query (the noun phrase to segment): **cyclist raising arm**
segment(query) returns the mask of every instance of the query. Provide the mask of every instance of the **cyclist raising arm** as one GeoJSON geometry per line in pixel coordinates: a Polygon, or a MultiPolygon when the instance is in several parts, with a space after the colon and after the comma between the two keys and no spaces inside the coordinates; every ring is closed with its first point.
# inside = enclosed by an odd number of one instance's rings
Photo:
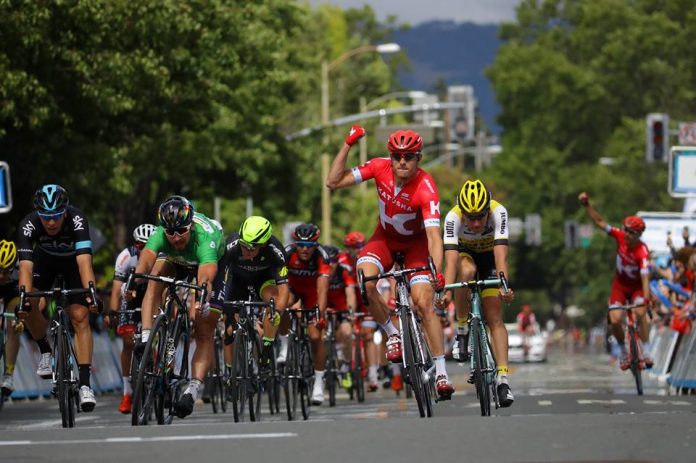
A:
{"type": "MultiPolygon", "coordinates": [[[[190,202],[182,196],[172,196],[160,205],[158,216],[160,225],[151,236],[138,261],[136,273],[148,273],[182,279],[196,274],[198,286],[208,285],[209,290],[218,273],[218,263],[225,251],[223,232],[219,224],[194,210],[190,202]]],[[[219,315],[219,310],[210,310],[207,304],[201,305],[200,299],[196,296],[196,302],[189,307],[189,315],[193,323],[193,337],[196,341],[196,348],[192,360],[192,379],[183,395],[175,405],[177,416],[183,418],[191,414],[202,383],[213,359],[214,333],[219,315]]],[[[149,338],[155,309],[160,306],[164,284],[149,280],[142,305],[142,332],[141,341],[136,348],[142,349],[149,338]]]]}
{"type": "MultiPolygon", "coordinates": [[[[603,230],[615,239],[617,243],[616,272],[612,282],[609,300],[609,319],[613,333],[620,346],[622,354],[621,369],[626,370],[630,367],[624,340],[624,331],[622,327],[624,311],[610,309],[624,305],[628,301],[633,304],[650,304],[649,293],[649,250],[640,238],[645,229],[645,222],[638,216],[627,216],[623,222],[623,230],[610,226],[599,213],[590,205],[589,196],[586,192],[581,192],[578,198],[580,202],[585,208],[587,214],[597,227],[603,230]]],[[[649,323],[646,316],[647,308],[643,305],[634,309],[639,325],[639,335],[644,345],[643,353],[649,352],[647,344],[649,340],[649,323]]],[[[650,368],[653,362],[649,357],[643,356],[646,367],[650,368]]]]}
{"type": "MultiPolygon", "coordinates": [[[[443,244],[440,228],[439,197],[435,183],[431,176],[419,167],[423,142],[418,134],[410,130],[400,130],[390,135],[386,145],[391,157],[372,159],[361,166],[346,170],[346,160],[351,147],[366,134],[361,126],[353,126],[342,147],[334,159],[326,181],[326,186],[332,190],[351,186],[375,178],[379,201],[379,220],[374,233],[360,253],[357,265],[367,278],[390,269],[394,261],[394,253],[401,252],[405,255],[405,267],[425,266],[429,255],[433,258],[438,276],[433,282],[425,273],[416,273],[410,279],[412,299],[419,310],[436,366],[437,390],[442,399],[450,398],[454,389],[448,378],[444,355],[444,338],[442,326],[433,306],[433,289],[441,289],[444,284],[444,278],[441,273],[443,254],[443,244]]],[[[389,310],[376,288],[376,281],[366,283],[370,310],[387,334],[387,358],[394,363],[402,360],[400,333],[389,319],[389,310]]]]}

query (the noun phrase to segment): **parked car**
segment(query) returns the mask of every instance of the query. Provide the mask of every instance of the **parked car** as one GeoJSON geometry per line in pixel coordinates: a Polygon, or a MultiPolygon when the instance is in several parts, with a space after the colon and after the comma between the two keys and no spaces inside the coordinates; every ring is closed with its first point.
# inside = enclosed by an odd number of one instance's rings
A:
{"type": "Polygon", "coordinates": [[[547,359],[547,337],[546,333],[541,331],[537,323],[534,326],[534,334],[528,337],[527,341],[529,348],[526,359],[524,351],[522,335],[519,331],[516,323],[506,323],[506,327],[508,332],[508,345],[509,343],[508,356],[509,362],[545,362],[547,359]]]}

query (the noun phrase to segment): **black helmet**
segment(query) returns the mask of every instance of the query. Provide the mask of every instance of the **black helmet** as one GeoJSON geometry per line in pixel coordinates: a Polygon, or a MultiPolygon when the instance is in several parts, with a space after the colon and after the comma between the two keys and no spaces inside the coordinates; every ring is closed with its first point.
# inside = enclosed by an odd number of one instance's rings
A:
{"type": "Polygon", "coordinates": [[[45,184],[35,192],[34,199],[34,207],[39,214],[55,216],[63,214],[69,202],[68,196],[66,190],[58,184],[45,184]]]}
{"type": "Polygon", "coordinates": [[[301,224],[296,227],[293,233],[293,239],[296,241],[312,241],[316,242],[320,236],[320,232],[319,228],[315,225],[311,223],[307,223],[305,224],[301,224]]]}
{"type": "Polygon", "coordinates": [[[333,263],[337,262],[339,252],[340,252],[339,248],[335,246],[331,245],[323,245],[324,250],[325,250],[328,257],[329,262],[333,263]]]}
{"type": "Polygon", "coordinates": [[[192,223],[194,212],[193,206],[191,204],[185,197],[176,195],[170,197],[159,206],[159,221],[161,226],[166,230],[174,230],[187,227],[192,223]]]}

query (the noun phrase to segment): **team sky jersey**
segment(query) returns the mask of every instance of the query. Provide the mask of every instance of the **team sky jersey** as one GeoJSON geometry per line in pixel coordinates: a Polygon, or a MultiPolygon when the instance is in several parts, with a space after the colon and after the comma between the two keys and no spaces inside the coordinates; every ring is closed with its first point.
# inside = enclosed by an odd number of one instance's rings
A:
{"type": "Polygon", "coordinates": [[[44,228],[36,211],[30,213],[20,222],[17,243],[18,260],[34,261],[34,251],[40,251],[53,256],[65,258],[83,254],[92,254],[92,244],[89,234],[89,223],[80,210],[72,206],[67,206],[62,227],[56,235],[50,237],[44,228]]]}
{"type": "Polygon", "coordinates": [[[265,246],[261,247],[258,255],[251,260],[242,258],[241,244],[239,242],[239,233],[235,232],[229,236],[227,240],[225,260],[226,267],[231,274],[243,277],[245,280],[254,279],[256,275],[272,274],[277,285],[288,283],[288,277],[287,258],[282,243],[274,236],[271,237],[265,246]]]}
{"type": "Polygon", "coordinates": [[[379,202],[379,223],[386,233],[387,238],[391,240],[408,241],[413,237],[422,234],[426,227],[440,227],[439,197],[435,183],[431,176],[423,170],[419,168],[415,177],[401,188],[396,188],[390,158],[375,158],[360,166],[353,168],[352,172],[357,184],[374,178],[378,192],[379,202]]]}
{"type": "Polygon", "coordinates": [[[624,231],[614,227],[607,225],[606,232],[616,240],[617,244],[616,267],[616,274],[615,278],[624,285],[636,286],[641,284],[641,275],[649,274],[649,251],[647,246],[641,240],[634,248],[628,248],[624,231]]]}
{"type": "Polygon", "coordinates": [[[495,245],[507,245],[509,236],[508,225],[508,216],[506,208],[496,201],[491,200],[489,216],[488,221],[483,231],[479,233],[473,232],[466,224],[462,222],[462,212],[457,204],[448,212],[445,219],[444,244],[444,250],[458,250],[467,252],[479,253],[492,251],[495,245]]]}
{"type": "Polygon", "coordinates": [[[138,255],[138,250],[133,246],[131,246],[122,250],[117,257],[115,265],[115,269],[114,280],[123,282],[127,281],[129,272],[137,267],[138,255]]]}
{"type": "Polygon", "coordinates": [[[158,226],[146,244],[146,248],[151,250],[157,254],[162,253],[173,263],[185,266],[194,266],[218,262],[225,252],[225,242],[221,226],[216,222],[199,213],[195,213],[193,219],[190,239],[185,249],[180,252],[173,248],[166,237],[162,226],[158,226]]]}

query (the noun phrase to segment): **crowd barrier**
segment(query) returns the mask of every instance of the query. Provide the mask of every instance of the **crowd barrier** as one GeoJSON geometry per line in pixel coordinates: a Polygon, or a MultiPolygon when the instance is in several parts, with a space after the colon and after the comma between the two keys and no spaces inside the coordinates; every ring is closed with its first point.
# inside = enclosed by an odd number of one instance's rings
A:
{"type": "MultiPolygon", "coordinates": [[[[120,358],[121,342],[120,338],[111,339],[106,332],[93,333],[94,350],[93,354],[91,384],[96,393],[103,393],[122,389],[122,377],[120,369],[120,358]]],[[[52,388],[51,380],[40,378],[36,373],[40,354],[35,342],[29,339],[26,335],[21,335],[20,340],[20,347],[14,375],[14,384],[15,390],[12,395],[12,399],[50,397],[52,388]]]]}
{"type": "Polygon", "coordinates": [[[688,334],[683,335],[679,342],[679,345],[675,354],[671,371],[667,378],[667,382],[670,386],[670,391],[678,394],[688,389],[696,389],[696,329],[692,329],[688,334]]]}
{"type": "Polygon", "coordinates": [[[680,334],[666,326],[653,326],[651,331],[650,338],[651,349],[649,355],[653,360],[654,364],[652,369],[649,371],[649,375],[655,376],[660,380],[664,380],[667,378],[677,345],[680,334]]]}

